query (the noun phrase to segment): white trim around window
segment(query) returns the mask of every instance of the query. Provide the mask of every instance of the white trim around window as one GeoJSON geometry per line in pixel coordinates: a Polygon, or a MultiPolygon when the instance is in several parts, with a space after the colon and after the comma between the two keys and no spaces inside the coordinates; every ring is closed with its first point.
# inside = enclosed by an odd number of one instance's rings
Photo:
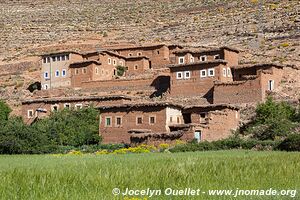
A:
{"type": "Polygon", "coordinates": [[[27,113],[27,117],[29,118],[33,118],[34,116],[34,111],[32,110],[28,110],[27,113]]]}
{"type": "Polygon", "coordinates": [[[67,72],[66,69],[63,69],[62,72],[62,77],[66,77],[67,72]]]}
{"type": "Polygon", "coordinates": [[[65,109],[70,109],[71,108],[71,104],[69,103],[65,103],[64,106],[65,109]]]}
{"type": "Polygon", "coordinates": [[[105,120],[104,124],[105,122],[104,126],[107,127],[112,127],[112,117],[111,116],[107,116],[106,115],[105,120]],[[109,120],[108,121],[108,119],[109,119],[109,120]]]}
{"type": "Polygon", "coordinates": [[[229,66],[227,69],[227,77],[231,77],[231,70],[229,66]]]}
{"type": "Polygon", "coordinates": [[[214,59],[216,60],[220,59],[220,55],[219,54],[215,54],[217,55],[214,55],[214,59]]]}
{"type": "Polygon", "coordinates": [[[45,72],[44,73],[44,78],[47,79],[49,78],[49,72],[47,71],[45,72]]]}
{"type": "Polygon", "coordinates": [[[194,63],[194,57],[192,55],[190,58],[190,63],[194,63]]]}
{"type": "Polygon", "coordinates": [[[184,74],[184,79],[190,79],[191,77],[191,72],[189,71],[185,71],[184,74]]]}
{"type": "Polygon", "coordinates": [[[207,61],[207,56],[200,56],[200,61],[205,62],[203,61],[207,61]]]}
{"type": "Polygon", "coordinates": [[[214,77],[215,75],[215,69],[214,68],[210,68],[209,70],[208,68],[208,76],[210,77],[214,77]]]}
{"type": "Polygon", "coordinates": [[[205,70],[200,70],[200,77],[205,78],[203,77],[207,77],[207,71],[205,70]]]}
{"type": "Polygon", "coordinates": [[[176,72],[176,79],[183,79],[183,72],[176,72]]]}
{"type": "Polygon", "coordinates": [[[223,68],[223,77],[226,77],[227,76],[227,72],[226,68],[223,68]]]}
{"type": "Polygon", "coordinates": [[[184,64],[185,62],[185,57],[184,56],[182,57],[178,57],[178,63],[180,64],[184,64]]]}
{"type": "Polygon", "coordinates": [[[111,62],[111,58],[108,58],[108,63],[110,66],[111,62]]]}
{"type": "Polygon", "coordinates": [[[83,104],[75,104],[75,109],[82,109],[83,108],[83,104]]]}
{"type": "Polygon", "coordinates": [[[59,77],[60,73],[59,69],[58,71],[57,69],[55,72],[55,77],[59,77]]]}
{"type": "Polygon", "coordinates": [[[42,87],[46,90],[49,89],[49,85],[48,84],[44,84],[44,87],[42,87]]]}

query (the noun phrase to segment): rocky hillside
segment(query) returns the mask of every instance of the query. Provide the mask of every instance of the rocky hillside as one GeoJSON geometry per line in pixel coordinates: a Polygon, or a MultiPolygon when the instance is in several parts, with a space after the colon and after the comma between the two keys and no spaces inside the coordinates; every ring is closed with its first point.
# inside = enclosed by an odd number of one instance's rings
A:
{"type": "MultiPolygon", "coordinates": [[[[39,75],[39,64],[36,58],[31,59],[26,57],[42,53],[50,49],[95,49],[105,45],[128,42],[132,43],[175,43],[183,45],[200,46],[219,46],[224,45],[231,46],[241,49],[241,62],[250,62],[269,61],[282,63],[300,67],[300,7],[299,0],[226,0],[222,1],[210,0],[142,0],[135,1],[121,0],[73,0],[63,1],[53,0],[49,1],[41,0],[14,0],[10,1],[0,0],[0,64],[6,64],[0,67],[0,98],[12,99],[16,102],[25,95],[29,95],[25,90],[29,84],[38,79],[39,75]],[[19,69],[17,64],[7,64],[7,62],[20,62],[26,66],[19,69]]],[[[290,85],[288,80],[284,86],[285,94],[291,93],[289,89],[290,85]]],[[[285,75],[298,81],[297,76],[285,75]]]]}

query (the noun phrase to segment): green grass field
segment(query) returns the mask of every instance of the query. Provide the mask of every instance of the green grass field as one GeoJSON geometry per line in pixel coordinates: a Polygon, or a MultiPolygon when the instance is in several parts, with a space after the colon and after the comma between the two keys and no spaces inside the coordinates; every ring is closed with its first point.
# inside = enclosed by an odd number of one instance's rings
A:
{"type": "Polygon", "coordinates": [[[123,192],[125,188],[136,189],[145,189],[150,188],[164,191],[165,188],[180,189],[191,188],[206,191],[210,189],[260,189],[267,189],[271,188],[280,190],[287,189],[300,191],[300,153],[272,152],[237,151],[221,151],[217,152],[172,153],[160,153],[117,155],[83,155],[79,156],[27,155],[0,156],[0,199],[28,199],[32,200],[49,199],[100,199],[218,199],[300,199],[300,193],[293,198],[289,196],[239,196],[235,198],[231,196],[211,196],[202,193],[198,196],[168,196],[164,195],[149,197],[145,196],[137,198],[133,196],[115,196],[111,193],[113,188],[119,188],[123,192]]]}

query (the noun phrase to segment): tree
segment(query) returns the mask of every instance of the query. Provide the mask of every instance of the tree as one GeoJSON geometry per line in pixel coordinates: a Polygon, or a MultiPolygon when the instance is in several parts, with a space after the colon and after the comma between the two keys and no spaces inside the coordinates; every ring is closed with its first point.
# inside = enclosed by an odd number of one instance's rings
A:
{"type": "Polygon", "coordinates": [[[2,120],[3,121],[7,121],[9,117],[10,112],[12,111],[8,105],[3,101],[0,101],[0,124],[2,120]]]}

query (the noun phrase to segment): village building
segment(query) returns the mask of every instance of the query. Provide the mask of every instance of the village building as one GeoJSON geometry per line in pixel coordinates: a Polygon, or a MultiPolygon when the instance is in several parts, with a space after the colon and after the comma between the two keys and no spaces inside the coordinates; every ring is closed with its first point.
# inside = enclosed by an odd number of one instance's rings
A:
{"type": "Polygon", "coordinates": [[[114,105],[120,105],[131,101],[131,97],[125,96],[109,95],[111,96],[96,96],[74,97],[66,97],[50,98],[32,99],[24,100],[22,103],[22,116],[25,123],[30,124],[39,119],[49,116],[52,112],[65,109],[79,109],[90,106],[94,107],[114,105]]]}
{"type": "Polygon", "coordinates": [[[169,65],[170,71],[170,96],[184,97],[199,96],[207,98],[207,99],[212,102],[213,94],[214,81],[227,82],[232,82],[232,76],[230,72],[230,74],[224,73],[227,68],[227,61],[223,60],[214,60],[212,61],[199,61],[191,63],[185,64],[179,64],[169,65]]]}
{"type": "Polygon", "coordinates": [[[150,59],[149,60],[149,68],[152,69],[156,69],[163,68],[167,65],[171,63],[170,61],[170,57],[172,57],[174,51],[179,49],[183,47],[176,45],[172,45],[168,46],[164,44],[158,44],[156,45],[152,45],[136,46],[132,47],[116,48],[111,48],[111,50],[113,50],[117,52],[121,55],[127,57],[136,57],[145,56],[150,59]]]}
{"type": "Polygon", "coordinates": [[[70,87],[71,85],[71,75],[69,69],[69,64],[73,62],[80,61],[82,61],[82,55],[76,52],[68,51],[63,51],[65,52],[60,52],[45,54],[41,56],[42,67],[41,68],[41,83],[42,89],[46,90],[61,87],[70,87]]]}
{"type": "Polygon", "coordinates": [[[234,66],[232,67],[233,75],[233,81],[225,83],[223,82],[216,82],[214,86],[214,103],[241,103],[260,102],[265,100],[269,92],[276,90],[280,84],[283,74],[283,66],[278,64],[266,63],[262,63],[260,64],[247,64],[234,66]]]}

